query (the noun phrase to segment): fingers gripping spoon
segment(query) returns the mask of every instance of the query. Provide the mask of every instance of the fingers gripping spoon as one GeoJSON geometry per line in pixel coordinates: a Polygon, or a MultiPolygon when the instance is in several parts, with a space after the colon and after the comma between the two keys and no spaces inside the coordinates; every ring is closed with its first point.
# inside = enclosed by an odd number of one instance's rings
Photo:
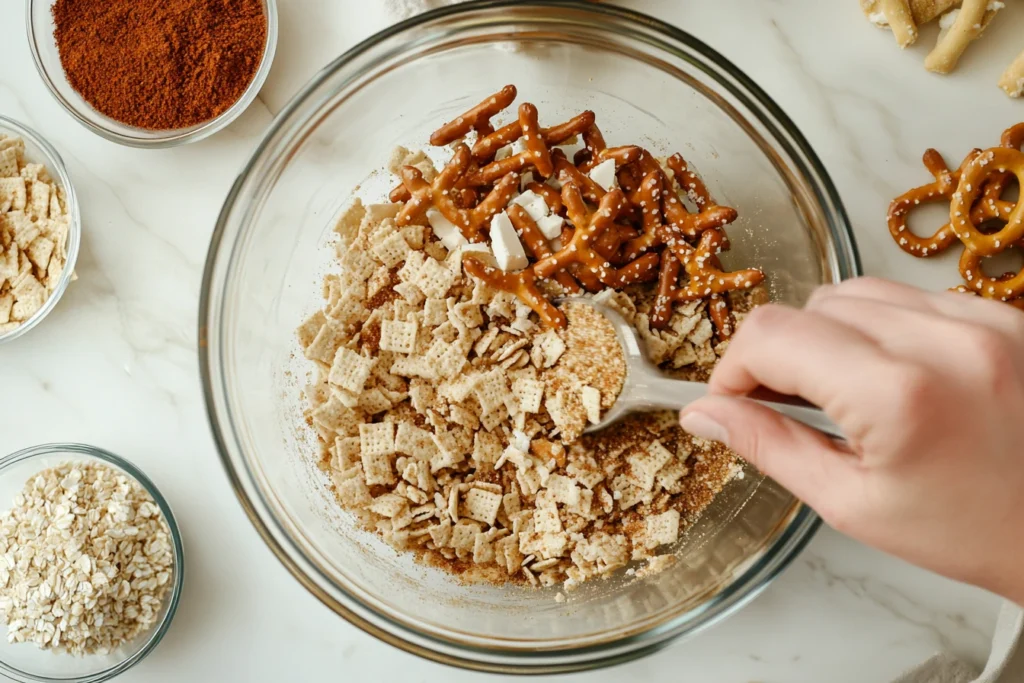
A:
{"type": "MultiPolygon", "coordinates": [[[[611,322],[624,353],[627,369],[623,387],[615,403],[602,417],[601,421],[587,428],[586,433],[596,432],[605,428],[631,413],[656,409],[681,409],[708,394],[708,385],[704,383],[673,379],[666,376],[648,360],[636,331],[619,313],[589,298],[570,297],[562,299],[560,303],[580,303],[593,307],[611,322]]],[[[799,403],[799,399],[772,394],[773,400],[750,399],[834,438],[843,439],[840,429],[819,408],[799,403]]]]}

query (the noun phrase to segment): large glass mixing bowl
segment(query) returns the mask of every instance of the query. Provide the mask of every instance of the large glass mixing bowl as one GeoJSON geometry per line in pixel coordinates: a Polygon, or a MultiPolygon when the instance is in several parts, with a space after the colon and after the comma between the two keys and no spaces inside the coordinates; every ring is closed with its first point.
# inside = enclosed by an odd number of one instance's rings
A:
{"type": "Polygon", "coordinates": [[[814,287],[858,274],[858,261],[848,222],[834,187],[806,141],[768,96],[720,55],[679,29],[625,9],[574,2],[481,2],[432,12],[387,30],[351,50],[317,75],[279,116],[231,190],[212,240],[203,285],[200,318],[201,367],[210,421],[226,468],[250,519],[279,558],[312,593],[347,620],[391,644],[438,661],[484,670],[537,673],[580,669],[624,661],[707,627],[752,599],[804,547],[819,523],[814,514],[778,485],[750,469],[728,486],[675,549],[680,561],[664,572],[641,579],[624,575],[584,585],[559,604],[551,590],[460,585],[438,571],[422,567],[358,528],[336,505],[315,462],[319,448],[303,419],[301,389],[307,368],[296,343],[295,327],[320,305],[320,278],[332,265],[332,222],[352,194],[380,201],[392,181],[381,171],[394,145],[423,146],[433,128],[510,82],[519,86],[520,100],[538,104],[543,122],[558,122],[586,108],[594,110],[610,144],[640,143],[660,155],[678,150],[701,171],[719,202],[737,208],[741,218],[728,228],[733,247],[723,261],[764,268],[774,299],[799,305],[814,287]]]}

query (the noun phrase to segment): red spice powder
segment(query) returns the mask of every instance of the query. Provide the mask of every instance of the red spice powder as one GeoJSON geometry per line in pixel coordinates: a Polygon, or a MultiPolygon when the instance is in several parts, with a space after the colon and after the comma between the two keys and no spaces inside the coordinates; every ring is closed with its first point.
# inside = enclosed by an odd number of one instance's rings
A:
{"type": "Polygon", "coordinates": [[[267,36],[267,18],[260,0],[55,0],[52,10],[60,59],[70,85],[99,112],[128,125],[153,130],[181,129],[205,122],[223,113],[240,98],[260,67],[267,36]]]}

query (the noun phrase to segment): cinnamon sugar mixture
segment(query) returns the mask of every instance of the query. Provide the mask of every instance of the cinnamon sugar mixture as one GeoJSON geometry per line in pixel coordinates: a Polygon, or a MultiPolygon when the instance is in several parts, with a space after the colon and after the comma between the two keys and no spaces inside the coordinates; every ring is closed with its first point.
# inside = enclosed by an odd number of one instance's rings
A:
{"type": "MultiPolygon", "coordinates": [[[[365,206],[356,199],[336,224],[339,273],[324,278],[324,306],[298,328],[299,343],[317,371],[307,388],[308,416],[322,443],[321,466],[330,476],[339,503],[395,547],[470,580],[572,586],[645,559],[647,572],[670,563],[665,554],[738,469],[736,456],[721,446],[683,433],[673,412],[633,416],[598,434],[581,436],[615,402],[625,380],[625,361],[611,324],[589,305],[563,305],[566,327],[553,326],[517,294],[489,287],[463,266],[488,251],[468,242],[449,249],[428,225],[399,224],[403,202],[365,206]]],[[[652,359],[668,372],[687,378],[705,379],[728,343],[716,330],[707,299],[680,303],[666,323],[653,328],[657,292],[654,283],[644,282],[595,294],[636,326],[652,359]]],[[[398,150],[392,170],[413,167],[430,183],[437,172],[424,154],[398,150]]],[[[765,298],[761,287],[725,295],[737,324],[749,308],[765,298]]],[[[541,292],[552,299],[562,293],[554,281],[539,282],[541,292]]]]}

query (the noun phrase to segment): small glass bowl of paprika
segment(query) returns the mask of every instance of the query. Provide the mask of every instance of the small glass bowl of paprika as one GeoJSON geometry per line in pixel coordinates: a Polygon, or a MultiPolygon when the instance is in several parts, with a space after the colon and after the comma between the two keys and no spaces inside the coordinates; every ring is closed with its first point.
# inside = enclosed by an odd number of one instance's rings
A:
{"type": "Polygon", "coordinates": [[[202,140],[227,126],[255,100],[271,68],[277,42],[278,20],[276,0],[238,0],[228,3],[205,0],[28,0],[27,17],[28,39],[37,70],[53,95],[77,121],[100,136],[123,145],[144,148],[172,147],[202,140]]]}

